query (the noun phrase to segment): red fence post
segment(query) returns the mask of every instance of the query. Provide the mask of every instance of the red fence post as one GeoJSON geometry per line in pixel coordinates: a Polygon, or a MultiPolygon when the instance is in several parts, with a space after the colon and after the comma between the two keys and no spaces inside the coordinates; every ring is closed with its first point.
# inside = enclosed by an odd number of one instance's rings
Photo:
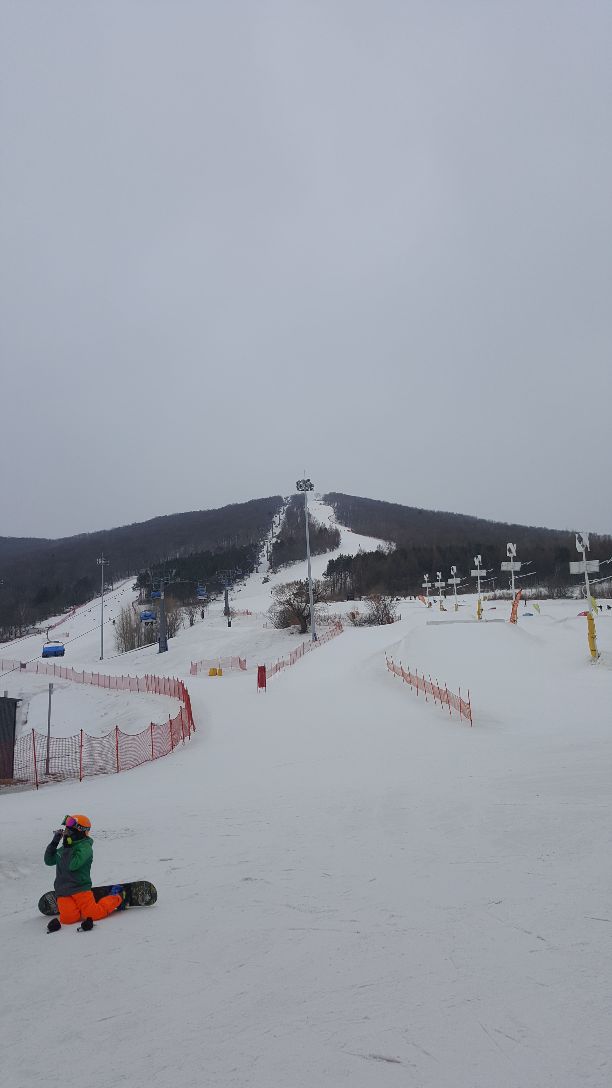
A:
{"type": "Polygon", "coordinates": [[[170,734],[170,739],[171,749],[172,751],[174,746],[173,739],[172,725],[170,717],[170,715],[168,721],[168,722],[170,734]]]}
{"type": "Polygon", "coordinates": [[[154,751],[153,728],[153,723],[150,723],[150,728],[151,750],[151,759],[153,762],[154,758],[154,751]]]}
{"type": "Polygon", "coordinates": [[[80,743],[79,766],[79,781],[82,781],[83,773],[83,728],[80,731],[80,743]]]}
{"type": "Polygon", "coordinates": [[[116,757],[116,768],[118,774],[120,769],[119,762],[119,747],[118,732],[119,734],[118,726],[116,726],[115,731],[116,737],[115,735],[116,757]]]}

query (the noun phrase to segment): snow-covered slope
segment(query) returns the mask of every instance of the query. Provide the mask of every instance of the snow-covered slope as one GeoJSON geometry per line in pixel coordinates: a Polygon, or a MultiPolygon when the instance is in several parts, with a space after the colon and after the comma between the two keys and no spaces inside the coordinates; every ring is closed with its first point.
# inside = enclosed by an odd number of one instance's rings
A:
{"type": "MultiPolygon", "coordinates": [[[[187,678],[199,731],[191,743],[167,758],[129,773],[1,797],[0,920],[5,998],[0,1015],[6,1083],[20,1085],[161,1088],[179,1083],[185,1088],[374,1087],[388,1080],[421,1088],[603,1088],[609,1084],[610,794],[612,675],[612,612],[599,617],[600,663],[589,664],[584,620],[573,602],[543,602],[541,616],[519,616],[519,625],[462,623],[414,601],[401,602],[402,621],[387,628],[349,629],[272,680],[266,694],[256,694],[253,672],[188,678],[189,660],[240,652],[253,665],[297,644],[296,636],[263,627],[271,584],[304,575],[305,563],[262,582],[262,572],[249,578],[231,603],[260,615],[236,616],[228,629],[218,602],[204,621],[178,635],[162,657],[152,647],[103,664],[106,671],[175,674],[187,678]],[[109,918],[84,935],[70,928],[48,937],[35,903],[53,879],[41,856],[54,828],[69,811],[86,812],[94,824],[96,881],[147,877],[160,889],[158,905],[109,918]],[[385,670],[384,652],[455,687],[471,688],[476,723],[471,728],[416,695],[385,670]]],[[[68,662],[94,665],[100,650],[83,635],[68,662]]],[[[373,546],[355,534],[343,533],[340,551],[373,546]]],[[[473,614],[473,598],[464,598],[460,618],[473,614]]],[[[330,556],[313,559],[315,575],[323,570],[330,556]]],[[[508,605],[499,605],[490,618],[507,618],[508,605]]]]}

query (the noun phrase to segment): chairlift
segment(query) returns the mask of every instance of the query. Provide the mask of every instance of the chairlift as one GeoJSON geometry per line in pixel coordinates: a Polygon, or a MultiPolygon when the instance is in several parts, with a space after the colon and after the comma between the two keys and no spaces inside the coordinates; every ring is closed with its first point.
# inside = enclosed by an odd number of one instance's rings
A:
{"type": "Polygon", "coordinates": [[[65,647],[63,643],[57,642],[47,642],[42,649],[42,658],[57,657],[65,656],[65,647]]]}

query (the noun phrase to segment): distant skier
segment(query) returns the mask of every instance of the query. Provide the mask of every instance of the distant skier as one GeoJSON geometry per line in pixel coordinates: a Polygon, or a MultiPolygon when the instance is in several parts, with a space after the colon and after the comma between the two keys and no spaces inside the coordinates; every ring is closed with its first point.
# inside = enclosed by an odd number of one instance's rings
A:
{"type": "Polygon", "coordinates": [[[92,892],[91,867],[93,856],[93,847],[90,835],[91,822],[84,814],[65,816],[62,828],[55,831],[52,839],[45,851],[44,860],[47,865],[56,867],[55,890],[60,919],[52,918],[47,927],[48,932],[58,931],[62,924],[73,924],[81,920],[83,930],[92,929],[94,920],[98,920],[125,906],[125,895],[121,885],[113,885],[111,894],[96,902],[92,892]]]}

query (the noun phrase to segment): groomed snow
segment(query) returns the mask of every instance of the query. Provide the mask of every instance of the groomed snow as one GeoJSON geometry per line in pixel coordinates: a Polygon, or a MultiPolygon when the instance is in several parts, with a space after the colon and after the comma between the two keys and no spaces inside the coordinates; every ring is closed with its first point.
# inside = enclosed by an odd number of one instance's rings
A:
{"type": "MultiPolygon", "coordinates": [[[[263,616],[236,616],[229,630],[217,603],[205,620],[176,637],[163,657],[150,648],[103,664],[104,671],[173,674],[187,679],[198,729],[195,739],[170,757],[125,774],[2,796],[0,873],[4,998],[0,1019],[6,1085],[156,1088],[213,1085],[217,1088],[368,1088],[386,1083],[427,1088],[606,1088],[610,1083],[610,770],[612,718],[612,612],[599,616],[600,663],[590,665],[579,603],[543,601],[541,616],[519,616],[519,625],[463,623],[415,602],[401,602],[402,621],[387,628],[350,629],[271,680],[266,694],[256,694],[253,669],[215,679],[188,676],[189,660],[241,652],[250,666],[286,653],[300,638],[263,627],[263,616]],[[96,882],[146,876],[159,887],[158,905],[112,917],[83,935],[72,927],[48,937],[35,901],[53,882],[41,854],[65,812],[88,813],[94,825],[96,882]],[[471,688],[474,728],[413,693],[385,669],[385,652],[457,690],[471,688]]],[[[265,613],[271,587],[253,574],[232,604],[265,613]]],[[[96,667],[100,642],[79,639],[78,667],[96,667]]],[[[472,597],[462,599],[461,620],[475,611],[472,597]]],[[[510,606],[498,603],[490,618],[507,618],[510,606]]],[[[303,563],[273,579],[303,576],[303,563]]],[[[347,532],[354,550],[371,544],[347,532]]],[[[314,559],[317,572],[329,556],[314,559]]],[[[76,664],[76,647],[64,662],[76,664]]]]}
{"type": "Polygon", "coordinates": [[[21,734],[33,729],[46,735],[48,719],[48,686],[51,678],[53,685],[51,719],[53,736],[68,736],[76,734],[82,729],[91,736],[104,736],[117,726],[125,733],[138,733],[151,722],[159,723],[177,714],[180,702],[172,698],[141,693],[110,691],[53,678],[21,673],[17,687],[16,696],[28,701],[27,720],[21,724],[21,734]]]}

